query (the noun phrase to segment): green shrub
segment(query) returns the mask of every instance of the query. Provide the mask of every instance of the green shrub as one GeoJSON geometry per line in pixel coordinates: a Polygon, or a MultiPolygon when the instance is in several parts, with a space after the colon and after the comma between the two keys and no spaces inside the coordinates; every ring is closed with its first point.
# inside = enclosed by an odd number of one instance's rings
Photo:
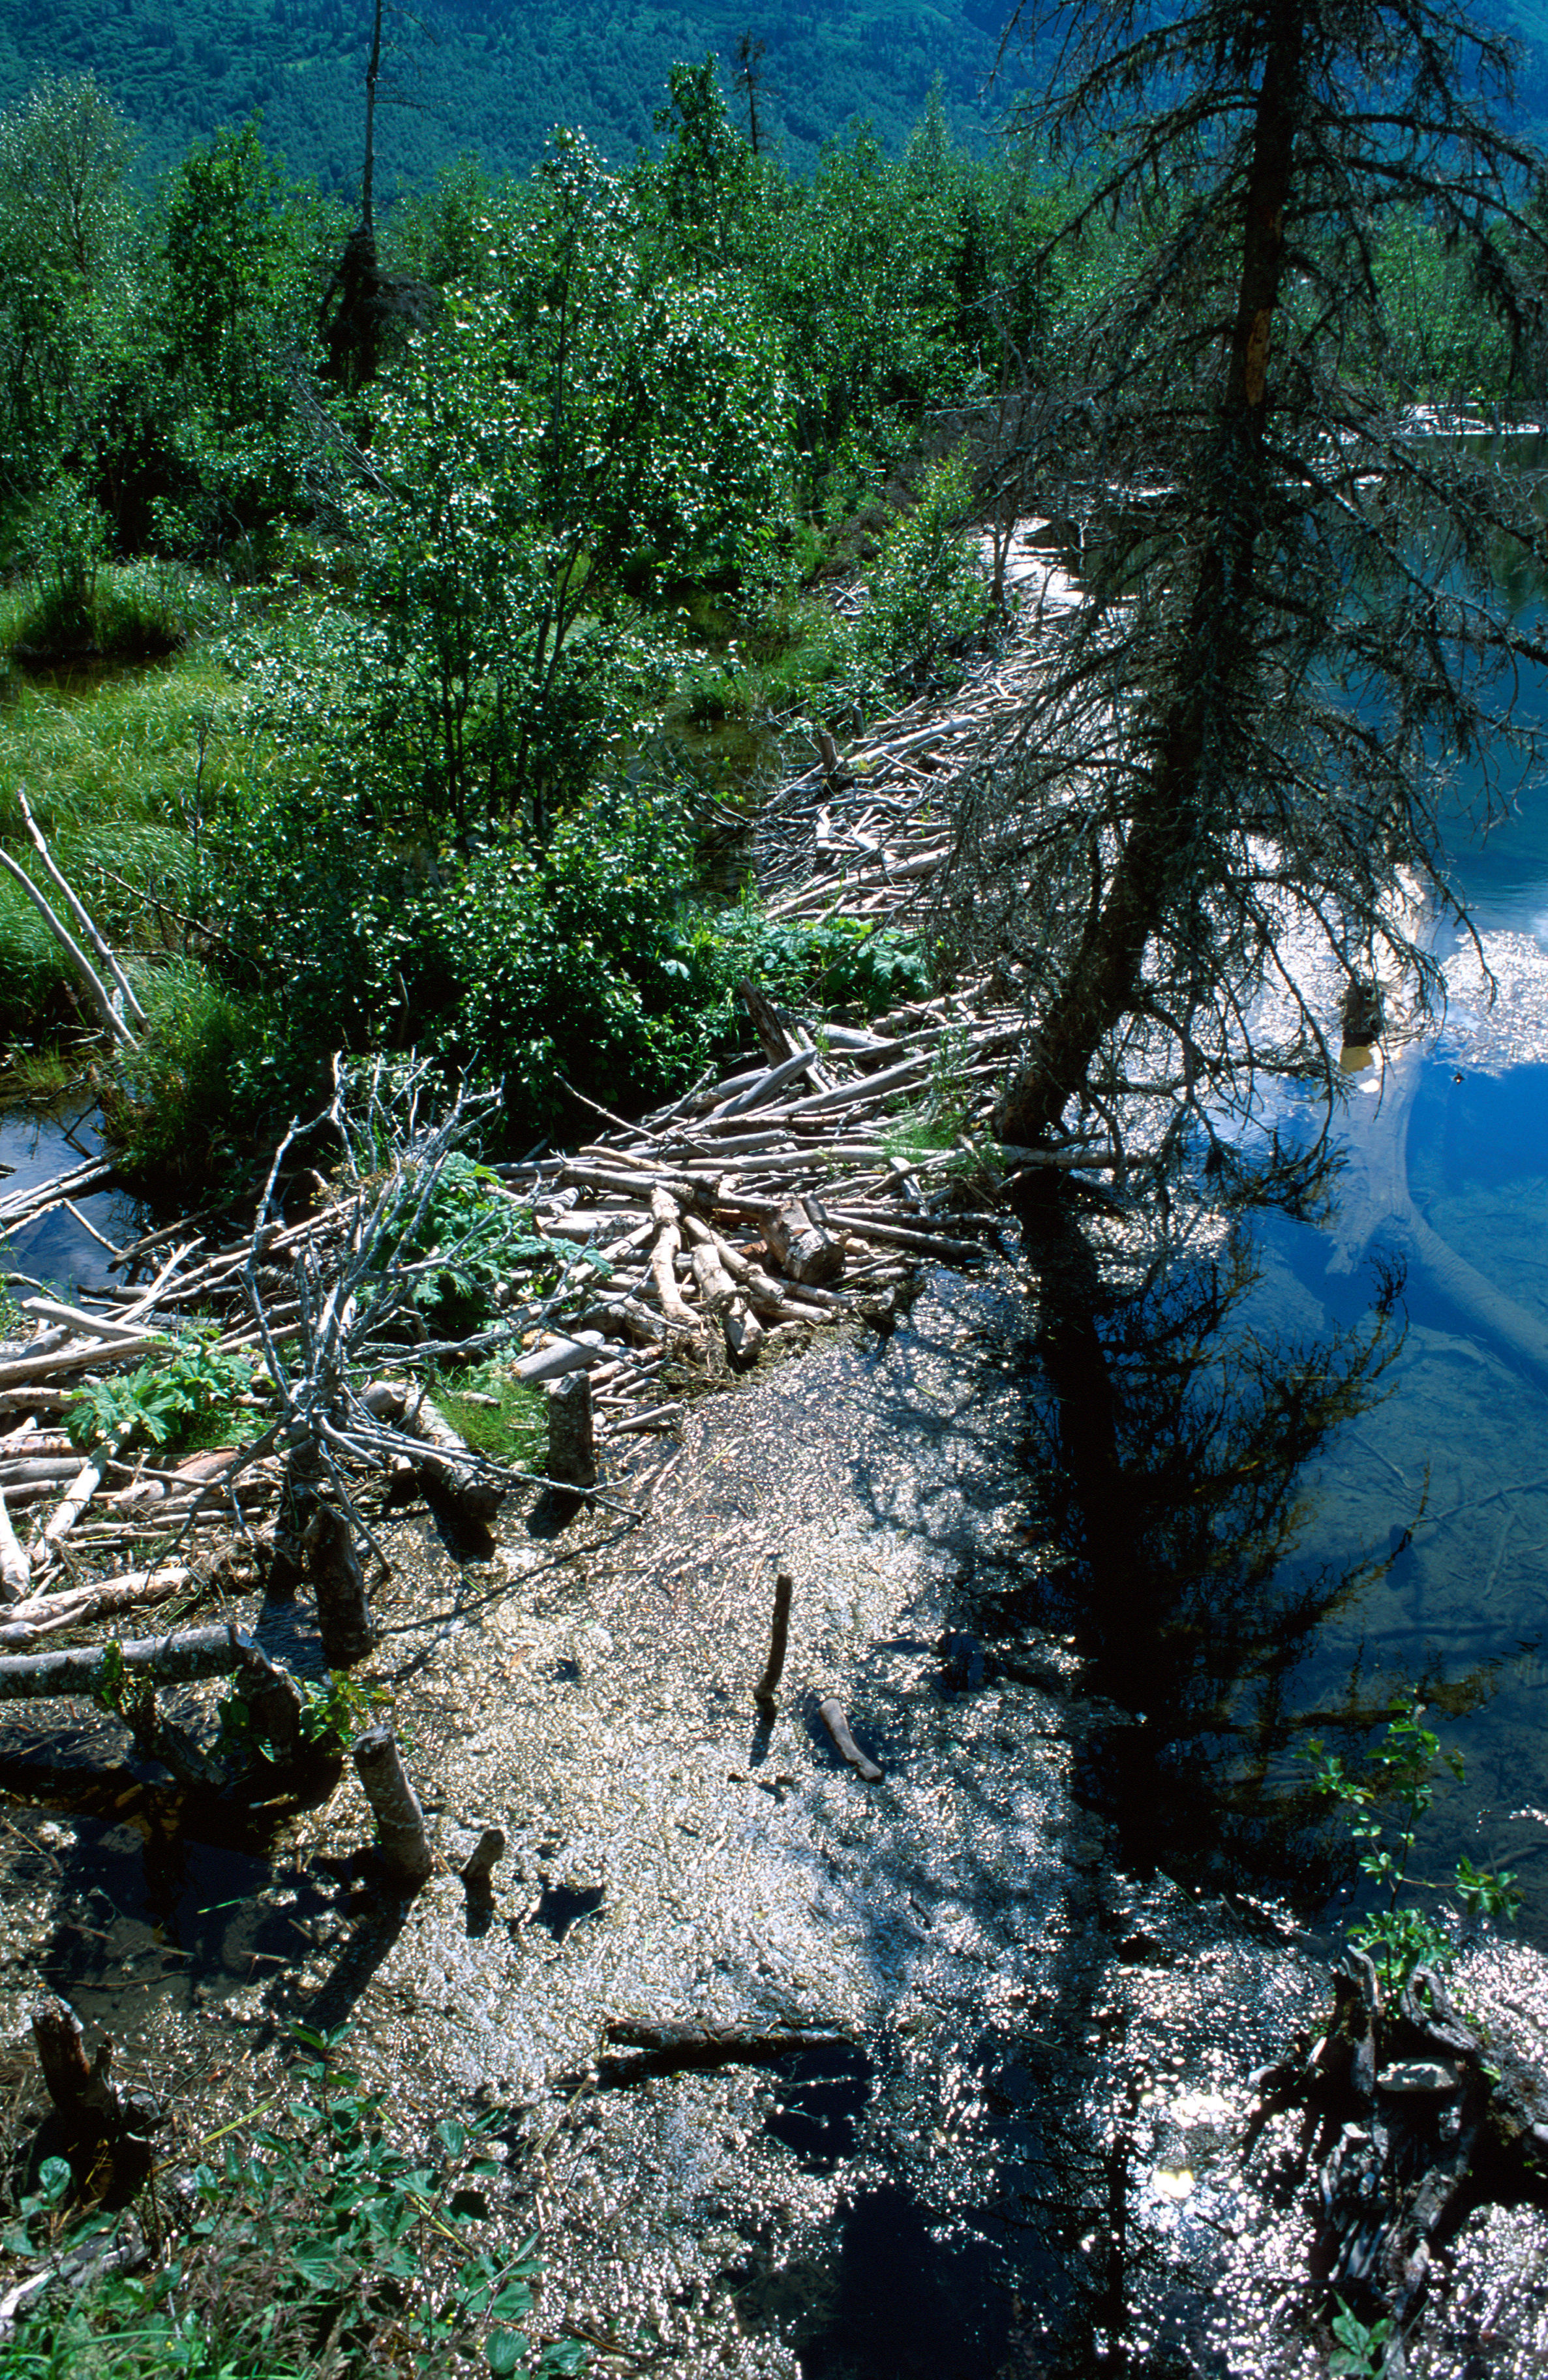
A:
{"type": "Polygon", "coordinates": [[[952,684],[961,675],[963,654],[983,636],[989,615],[989,588],[974,545],[961,535],[961,524],[973,506],[973,491],[965,465],[952,457],[927,473],[914,511],[897,517],[887,530],[870,581],[868,601],[855,629],[856,649],[864,664],[884,680],[902,680],[918,688],[952,684]]]}
{"type": "Polygon", "coordinates": [[[101,1068],[100,1091],[104,1134],[127,1171],[172,1184],[223,1172],[233,1153],[232,1134],[241,1126],[260,1053],[260,1021],[252,1007],[221,987],[199,962],[179,958],[160,968],[136,970],[136,988],[150,1020],[137,1049],[116,1050],[101,1068]]]}
{"type": "MultiPolygon", "coordinates": [[[[502,2119],[440,2121],[417,2155],[393,2137],[389,2095],[368,2089],[340,2060],[341,2036],[296,2028],[305,2055],[278,2095],[219,2136],[219,2163],[193,2169],[193,2216],[169,2254],[146,2277],[119,2276],[29,2304],[0,2345],[0,2380],[292,2380],[377,2373],[574,2373],[587,2368],[588,2351],[572,2338],[538,2349],[526,2331],[538,2269],[532,2239],[508,2251],[497,2240],[479,2247],[503,2173],[486,2139],[502,2119]]],[[[69,2165],[53,2158],[23,2208],[23,2248],[67,2245],[75,2196],[69,2165]]],[[[153,2199],[145,2211],[152,2237],[160,2221],[153,2199]]]]}

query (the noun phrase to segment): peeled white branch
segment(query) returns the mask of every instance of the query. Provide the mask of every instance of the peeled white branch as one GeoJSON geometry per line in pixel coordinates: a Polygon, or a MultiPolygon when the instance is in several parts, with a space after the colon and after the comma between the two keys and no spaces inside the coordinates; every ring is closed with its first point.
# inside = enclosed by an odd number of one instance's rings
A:
{"type": "Polygon", "coordinates": [[[0,848],[0,863],[14,877],[42,916],[55,939],[91,990],[107,1028],[127,1049],[138,1049],[138,1040],[86,954],[40,889],[10,854],[0,848]]]}

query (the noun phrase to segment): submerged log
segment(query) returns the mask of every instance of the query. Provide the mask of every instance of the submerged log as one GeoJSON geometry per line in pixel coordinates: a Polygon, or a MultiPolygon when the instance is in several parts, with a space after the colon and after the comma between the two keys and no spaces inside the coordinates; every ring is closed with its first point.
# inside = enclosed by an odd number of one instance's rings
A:
{"type": "Polygon", "coordinates": [[[607,2022],[606,2039],[615,2054],[599,2059],[595,2077],[599,2087],[619,2087],[676,2072],[711,2069],[730,2064],[765,2065],[816,2049],[830,2049],[849,2037],[836,2026],[742,2026],[702,2022],[663,2022],[620,2019],[607,2022]]]}
{"type": "Polygon", "coordinates": [[[818,1714],[841,1757],[866,1782],[879,1781],[884,1776],[883,1769],[860,1748],[851,1730],[842,1706],[836,1697],[828,1696],[819,1702],[818,1714]]]}

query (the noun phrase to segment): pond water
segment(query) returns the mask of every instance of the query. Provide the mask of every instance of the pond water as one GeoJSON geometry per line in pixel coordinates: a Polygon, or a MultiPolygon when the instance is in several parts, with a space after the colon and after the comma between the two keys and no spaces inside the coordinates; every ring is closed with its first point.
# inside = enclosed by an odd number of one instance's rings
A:
{"type": "MultiPolygon", "coordinates": [[[[20,1272],[67,1296],[123,1282],[123,1275],[109,1271],[110,1253],[85,1225],[116,1246],[127,1246],[145,1229],[140,1204],[123,1191],[109,1187],[74,1199],[71,1208],[61,1205],[6,1237],[6,1270],[20,1272]]],[[[94,1109],[81,1112],[79,1105],[50,1111],[19,1110],[0,1115],[0,1193],[8,1198],[34,1184],[41,1184],[102,1153],[103,1142],[94,1109]]],[[[20,1283],[18,1294],[31,1293],[20,1283]]]]}
{"type": "MultiPolygon", "coordinates": [[[[1281,1222],[1266,1232],[1258,1312],[1281,1332],[1329,1334],[1350,1326],[1370,1305],[1372,1272],[1348,1263],[1350,1235],[1405,1262],[1406,1336],[1379,1401],[1338,1429],[1304,1475],[1303,1576],[1377,1557],[1375,1573],[1325,1612],[1295,1676],[1291,1700],[1332,1741],[1339,1714],[1373,1713],[1390,1697],[1421,1682],[1434,1726],[1466,1758],[1466,1778],[1440,1792],[1416,1865],[1428,1877],[1450,1872],[1458,1854],[1513,1870],[1525,1895],[1520,1930],[1548,1949],[1548,1374],[1532,1334],[1548,1327],[1548,786],[1523,787],[1510,817],[1484,839],[1457,833],[1452,864],[1495,981],[1493,996],[1471,950],[1455,941],[1445,958],[1450,999],[1440,1031],[1356,1083],[1341,1135],[1355,1161],[1339,1208],[1322,1229],[1281,1222]],[[1382,1218],[1366,1207],[1361,1160],[1373,1142],[1391,1152],[1413,1208],[1382,1218]]],[[[1539,717],[1548,706],[1541,683],[1521,696],[1539,717]]]]}

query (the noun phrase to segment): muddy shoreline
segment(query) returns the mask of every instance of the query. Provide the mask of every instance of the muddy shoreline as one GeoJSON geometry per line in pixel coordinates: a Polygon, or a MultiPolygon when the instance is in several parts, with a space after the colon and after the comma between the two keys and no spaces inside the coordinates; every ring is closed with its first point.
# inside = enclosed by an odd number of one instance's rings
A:
{"type": "MultiPolygon", "coordinates": [[[[1288,2374],[1318,2370],[1308,2218],[1288,2118],[1240,2165],[1252,2074],[1326,2010],[1325,1960],[1273,1910],[1248,1915],[1123,1866],[1116,1834],[1086,1807],[1082,1767],[1125,1717],[1089,1696],[1068,1643],[1022,1634],[1011,1650],[980,1633],[984,1597],[1027,1558],[1014,1457],[1026,1387],[1014,1351],[1027,1289],[1008,1269],[988,1283],[933,1274],[909,1321],[888,1336],[857,1330],[694,1409],[676,1449],[635,1452],[610,1483],[646,1516],[509,1514],[489,1560],[446,1546],[420,1510],[389,1518],[384,1644],[365,1672],[392,1685],[444,1867],[405,1912],[386,1904],[362,1846],[371,1831],[353,1773],[260,1851],[175,1849],[143,1789],[120,1818],[153,1875],[131,1975],[115,1920],[78,1903],[112,1815],[9,1804],[2,2034],[13,2064],[46,1949],[88,2017],[119,2034],[125,2065],[180,2078],[186,2138],[253,2103],[296,2021],[350,2027],[350,2056],[416,2131],[469,2104],[499,2110],[509,2180],[502,2224],[542,2232],[544,2336],[570,2329],[673,2372],[860,2380],[1114,2371],[1288,2374]],[[608,2019],[828,2029],[838,2040],[793,2058],[609,2086],[597,2070],[608,2019]],[[777,1567],[795,1579],[789,1666],[771,1730],[755,1707],[777,1567]],[[885,1775],[867,1786],[841,1759],[816,1709],[832,1693],[885,1775]],[[455,1872],[485,1825],[509,1838],[486,1902],[455,1872]]],[[[1495,2208],[1474,2219],[1411,2371],[1466,2369],[1464,2336],[1492,2325],[1491,2373],[1533,2369],[1548,2224],[1495,2208]]],[[[1528,2051],[1548,2036],[1548,1966],[1522,1948],[1464,1961],[1463,1989],[1528,2051]]],[[[308,1609],[275,1606],[260,1629],[292,1662],[308,1656],[308,1609]]],[[[79,1716],[81,1746],[116,1759],[110,1723],[79,1716]]]]}

